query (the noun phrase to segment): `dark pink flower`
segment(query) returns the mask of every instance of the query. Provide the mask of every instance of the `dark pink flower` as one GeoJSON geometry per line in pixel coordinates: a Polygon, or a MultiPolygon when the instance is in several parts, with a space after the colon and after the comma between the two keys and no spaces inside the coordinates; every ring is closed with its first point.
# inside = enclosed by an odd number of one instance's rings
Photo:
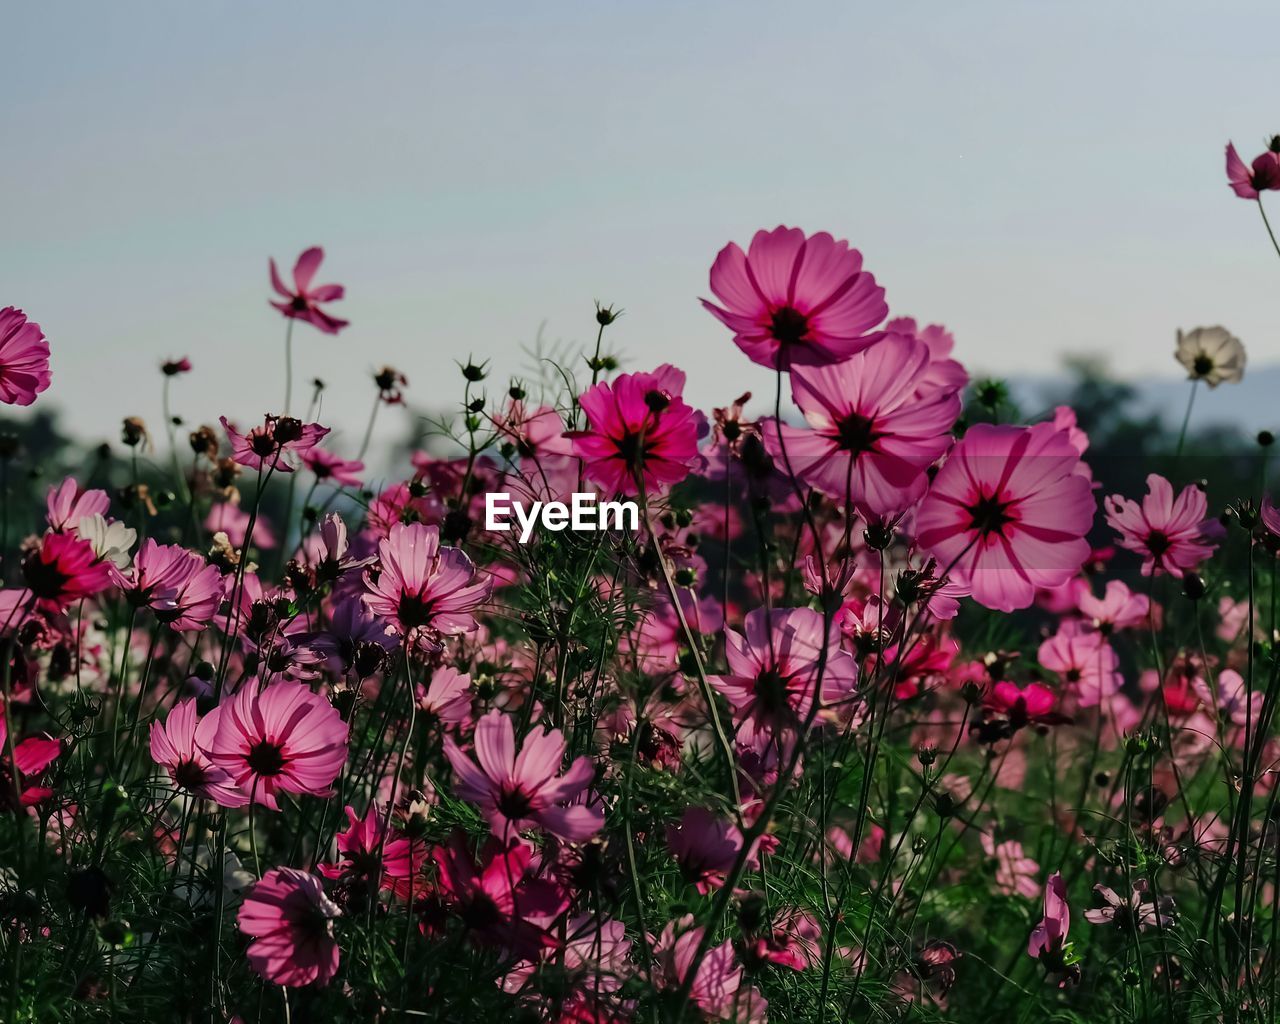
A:
{"type": "Polygon", "coordinates": [[[427,686],[417,685],[415,689],[417,703],[419,712],[425,714],[429,721],[434,721],[451,728],[463,726],[471,720],[472,694],[471,676],[446,665],[435,669],[427,686]]]}
{"type": "Polygon", "coordinates": [[[1147,476],[1148,492],[1140,505],[1117,494],[1104,500],[1107,524],[1119,532],[1118,545],[1143,556],[1141,571],[1144,576],[1163,573],[1178,577],[1194,569],[1217,548],[1210,538],[1212,524],[1206,521],[1207,499],[1204,492],[1196,485],[1188,485],[1175,498],[1171,483],[1157,473],[1147,476]]]}
{"type": "Polygon", "coordinates": [[[106,515],[110,502],[106,491],[99,489],[81,490],[74,478],[68,477],[59,485],[49,487],[46,500],[46,521],[50,530],[57,532],[75,532],[82,518],[97,515],[106,515]]]}
{"type": "MultiPolygon", "coordinates": [[[[697,966],[689,987],[689,1000],[710,1019],[735,1021],[739,1024],[763,1024],[767,1019],[767,1002],[753,987],[745,983],[742,966],[737,962],[731,941],[710,948],[697,966]]],[[[695,960],[705,932],[705,927],[695,925],[693,915],[686,915],[667,924],[654,944],[653,953],[658,968],[653,981],[661,988],[679,990],[690,973],[695,970],[695,960]]]]}
{"type": "Polygon", "coordinates": [[[1085,537],[1094,519],[1095,503],[1089,481],[1077,472],[1079,455],[1066,433],[1044,423],[1029,427],[974,425],[953,449],[917,511],[915,527],[918,544],[936,558],[942,574],[969,588],[975,601],[1002,612],[1031,606],[1038,588],[1056,588],[1076,574],[1091,552],[1085,537]]]}
{"type": "Polygon", "coordinates": [[[210,713],[216,722],[208,752],[213,763],[226,771],[237,787],[257,803],[277,811],[276,792],[325,796],[346,760],[348,728],[332,705],[300,683],[276,682],[259,692],[252,680],[210,713]]]}
{"type": "Polygon", "coordinates": [[[196,699],[190,699],[176,705],[163,722],[153,719],[150,729],[150,753],[154,762],[165,770],[176,786],[198,796],[214,800],[222,807],[239,807],[248,803],[248,796],[237,789],[230,775],[211,760],[205,750],[212,744],[217,722],[212,716],[199,719],[196,699]]]}
{"type": "Polygon", "coordinates": [[[474,611],[489,598],[493,583],[487,577],[477,582],[475,566],[461,549],[440,545],[440,528],[419,523],[397,524],[391,527],[389,536],[379,542],[379,561],[377,569],[366,570],[364,601],[369,610],[398,628],[404,637],[428,629],[444,635],[455,635],[473,631],[476,627],[474,611]]]}
{"type": "Polygon", "coordinates": [[[926,382],[931,353],[923,342],[899,336],[891,336],[837,364],[816,367],[798,366],[791,371],[792,394],[810,429],[781,426],[781,445],[776,424],[771,421],[765,429],[767,448],[780,468],[788,464],[800,480],[840,502],[849,500],[865,514],[887,516],[911,507],[925,491],[925,471],[952,445],[951,429],[962,406],[956,389],[926,382]]]}
{"type": "Polygon", "coordinates": [[[51,379],[49,367],[49,345],[39,325],[29,320],[22,311],[11,306],[0,309],[0,403],[30,406],[38,395],[49,387],[51,379]]]}
{"type": "MultiPolygon", "coordinates": [[[[693,806],[687,807],[678,823],[668,824],[666,830],[667,845],[679,864],[684,877],[702,893],[723,886],[727,875],[736,863],[744,844],[744,835],[733,823],[717,816],[705,808],[693,806]]],[[[758,853],[754,849],[748,856],[748,865],[758,863],[758,853]]]]}
{"type": "Polygon", "coordinates": [[[411,899],[414,892],[420,895],[426,887],[414,882],[427,858],[426,844],[420,839],[411,839],[398,830],[391,828],[385,814],[380,812],[376,804],[371,803],[363,819],[348,805],[345,810],[349,825],[347,831],[336,834],[335,841],[342,859],[337,864],[320,864],[318,870],[328,878],[349,881],[377,881],[381,889],[393,892],[402,899],[411,899]]]}
{"type": "Polygon", "coordinates": [[[293,271],[294,286],[293,291],[286,287],[281,278],[274,259],[270,260],[270,271],[272,287],[284,301],[271,301],[271,305],[288,318],[304,320],[326,334],[336,334],[350,322],[330,315],[321,308],[322,304],[342,299],[344,295],[343,286],[334,284],[312,285],[313,279],[324,257],[324,250],[320,247],[313,247],[304,251],[298,258],[293,271]]]}
{"type": "Polygon", "coordinates": [[[1233,144],[1228,143],[1226,147],[1226,173],[1229,185],[1238,197],[1258,200],[1260,191],[1280,189],[1280,135],[1272,140],[1270,148],[1254,159],[1251,165],[1246,165],[1239,156],[1233,144]]]}
{"type": "Polygon", "coordinates": [[[562,776],[560,772],[566,744],[560,730],[530,731],[517,755],[513,723],[510,716],[496,708],[479,720],[474,731],[474,749],[478,766],[446,735],[443,749],[455,773],[457,794],[463,799],[478,805],[486,815],[495,834],[507,840],[523,829],[538,825],[557,836],[577,843],[597,833],[604,822],[600,807],[571,802],[587,788],[595,774],[592,761],[584,756],[573,761],[562,776]]]}
{"type": "Polygon", "coordinates": [[[824,708],[851,696],[859,671],[851,655],[840,647],[840,629],[833,621],[824,639],[824,615],[809,608],[767,610],[762,608],[747,613],[742,634],[725,627],[725,651],[730,674],[709,677],[709,682],[726,697],[733,708],[740,742],[750,744],[757,734],[772,736],[780,729],[796,729],[807,720],[818,696],[818,668],[825,642],[827,653],[822,675],[820,700],[824,708]]]}
{"type": "Polygon", "coordinates": [[[162,372],[165,376],[170,377],[186,373],[192,371],[192,365],[190,359],[186,357],[178,359],[172,359],[163,361],[161,365],[162,372]]]}
{"type": "Polygon", "coordinates": [[[336,973],[340,960],[339,948],[333,933],[332,920],[341,915],[340,908],[325,896],[321,881],[313,875],[287,867],[269,871],[252,887],[241,906],[237,918],[239,929],[253,939],[245,953],[253,970],[266,980],[281,986],[298,987],[314,983],[325,985],[336,973]]]}
{"type": "Polygon", "coordinates": [[[229,423],[226,417],[220,417],[220,421],[229,438],[232,448],[231,458],[237,463],[250,469],[267,470],[272,469],[285,473],[292,473],[297,465],[297,460],[316,446],[331,430],[316,423],[304,424],[294,417],[267,415],[262,426],[253,428],[246,434],[242,434],[229,423]]]}
{"type": "Polygon", "coordinates": [[[133,606],[150,608],[160,621],[167,623],[176,631],[201,630],[207,626],[217,611],[223,596],[223,579],[217,568],[207,563],[203,558],[179,545],[161,545],[149,537],[140,548],[131,570],[126,573],[114,571],[115,579],[133,606]]]}
{"type": "Polygon", "coordinates": [[[322,448],[313,447],[303,453],[301,457],[302,462],[314,475],[319,482],[330,482],[338,486],[342,486],[359,488],[361,484],[361,475],[365,467],[363,462],[358,460],[346,460],[322,448]]]}
{"type": "Polygon", "coordinates": [[[99,560],[90,543],[73,534],[49,532],[41,538],[39,546],[28,554],[22,563],[22,571],[27,586],[36,599],[38,608],[48,611],[60,611],[80,600],[98,593],[110,585],[109,563],[99,560]]]}
{"type": "Polygon", "coordinates": [[[1028,955],[1035,958],[1060,956],[1068,932],[1070,917],[1066,886],[1060,874],[1056,872],[1049,878],[1044,890],[1044,915],[1031,933],[1028,945],[1028,955]]]}
{"type": "Polygon", "coordinates": [[[883,336],[876,330],[888,313],[883,290],[870,273],[863,270],[861,252],[823,232],[807,237],[801,229],[780,226],[772,231],[757,231],[746,253],[734,242],[721,249],[710,271],[710,288],[722,305],[702,299],[703,306],[733,331],[735,343],[755,362],[771,368],[789,369],[796,365],[818,365],[837,362],[873,344],[883,336]]]}
{"type": "Polygon", "coordinates": [[[14,763],[8,763],[8,722],[4,709],[0,706],[0,806],[16,811],[18,807],[12,807],[15,790],[21,807],[28,807],[43,803],[53,795],[53,790],[45,786],[33,784],[32,780],[43,773],[61,754],[62,746],[59,740],[46,736],[29,737],[14,743],[14,763]]]}
{"type": "Polygon", "coordinates": [[[1050,689],[1035,683],[1029,683],[1024,688],[1006,680],[995,683],[984,699],[984,706],[1005,716],[1016,729],[1031,723],[1057,724],[1067,720],[1055,711],[1059,699],[1050,689]]]}
{"type": "Polygon", "coordinates": [[[573,453],[584,461],[586,476],[610,494],[639,494],[638,477],[642,478],[646,491],[655,491],[681,482],[699,464],[698,439],[706,430],[706,419],[686,404],[681,396],[685,380],[684,373],[666,363],[651,373],[622,374],[612,382],[601,382],[583,394],[579,400],[588,420],[589,429],[570,433],[573,453]]]}

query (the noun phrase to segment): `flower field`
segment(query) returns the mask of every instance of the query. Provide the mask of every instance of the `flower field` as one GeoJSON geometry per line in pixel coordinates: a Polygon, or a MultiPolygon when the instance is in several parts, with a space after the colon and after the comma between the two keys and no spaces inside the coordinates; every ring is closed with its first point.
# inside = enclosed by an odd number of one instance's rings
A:
{"type": "MultiPolygon", "coordinates": [[[[724,327],[725,405],[703,412],[686,401],[684,371],[611,355],[610,329],[623,311],[596,304],[590,346],[531,381],[477,359],[450,368],[457,397],[404,465],[371,440],[427,366],[373,372],[364,442],[341,446],[318,418],[323,384],[308,382],[315,346],[343,333],[343,286],[325,282],[318,246],[265,277],[263,315],[279,321],[281,405],[252,422],[186,423],[182,394],[199,380],[199,359],[160,364],[166,422],[124,421],[119,443],[91,453],[47,449],[30,413],[8,420],[0,440],[0,678],[0,1021],[542,1021],[563,1024],[868,1021],[1268,1022],[1280,1019],[1280,584],[1280,510],[1269,497],[1271,434],[1243,439],[1199,428],[1193,399],[1246,374],[1245,346],[1224,327],[1167,327],[1189,391],[1179,431],[1127,418],[1124,387],[1088,378],[1062,404],[1026,411],[1001,381],[972,378],[949,331],[905,316],[860,250],[830,234],[778,226],[712,253],[703,307],[724,327]],[[547,504],[584,492],[636,504],[638,529],[497,531],[486,524],[486,495],[547,504]],[[734,364],[767,367],[771,392],[736,395],[734,364]]],[[[0,309],[0,403],[22,407],[57,400],[58,348],[32,310],[0,309]]],[[[1280,140],[1248,165],[1228,146],[1228,185],[1266,218],[1265,192],[1280,189],[1280,140]]]]}

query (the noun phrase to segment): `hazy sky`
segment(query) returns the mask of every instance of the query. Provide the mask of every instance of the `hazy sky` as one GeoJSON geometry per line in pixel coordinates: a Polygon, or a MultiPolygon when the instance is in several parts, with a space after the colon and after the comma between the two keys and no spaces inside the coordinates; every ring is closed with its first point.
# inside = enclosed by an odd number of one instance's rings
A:
{"type": "Polygon", "coordinates": [[[1245,340],[1254,363],[1276,362],[1280,267],[1251,205],[1235,199],[1223,184],[1222,145],[1231,137],[1251,157],[1280,125],[1275,53],[1277,4],[976,2],[608,3],[115,3],[5,3],[0,17],[0,305],[18,304],[45,327],[53,348],[54,386],[42,401],[60,404],[79,433],[112,437],[125,413],[159,420],[159,358],[189,353],[197,369],[174,392],[188,418],[252,417],[281,404],[283,321],[268,307],[267,256],[289,261],[309,243],[328,249],[320,280],[346,284],[349,298],[333,309],[354,324],[335,340],[302,326],[295,335],[300,377],[330,380],[323,420],[347,429],[335,448],[355,447],[373,390],[367,374],[384,361],[403,369],[419,407],[458,400],[456,359],[487,354],[504,377],[545,321],[548,339],[588,340],[595,298],[626,307],[611,337],[637,370],[672,360],[688,370],[693,401],[721,405],[749,386],[767,393],[771,375],[750,366],[698,303],[712,258],[724,242],[782,222],[851,239],[886,288],[891,311],[949,325],[970,368],[999,373],[1051,371],[1067,351],[1106,351],[1124,374],[1171,374],[1174,329],[1222,321],[1245,340]]]}

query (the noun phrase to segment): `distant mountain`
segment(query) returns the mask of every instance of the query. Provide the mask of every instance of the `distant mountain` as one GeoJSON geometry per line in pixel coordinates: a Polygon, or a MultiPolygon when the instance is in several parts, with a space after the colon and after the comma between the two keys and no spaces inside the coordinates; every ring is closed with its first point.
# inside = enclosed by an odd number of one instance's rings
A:
{"type": "MultiPolygon", "coordinates": [[[[1280,433],[1280,365],[1247,369],[1242,381],[1237,384],[1223,384],[1212,390],[1199,384],[1192,416],[1192,428],[1202,428],[1214,425],[1235,425],[1248,435],[1264,429],[1280,433]]],[[[1148,379],[1127,381],[1136,392],[1132,414],[1136,418],[1149,414],[1157,415],[1168,429],[1177,430],[1182,423],[1191,384],[1183,377],[1153,377],[1148,379]]],[[[1045,409],[1053,396],[1061,396],[1070,385],[1064,376],[1010,378],[1009,383],[1013,395],[1025,412],[1034,413],[1045,409]]]]}

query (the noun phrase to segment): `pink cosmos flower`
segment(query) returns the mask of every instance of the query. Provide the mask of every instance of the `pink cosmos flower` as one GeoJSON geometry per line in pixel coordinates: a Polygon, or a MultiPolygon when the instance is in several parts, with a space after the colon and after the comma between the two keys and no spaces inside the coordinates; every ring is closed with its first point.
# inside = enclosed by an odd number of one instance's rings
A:
{"type": "Polygon", "coordinates": [[[161,369],[164,376],[171,377],[187,373],[191,371],[193,367],[189,358],[185,356],[177,359],[170,359],[164,360],[161,364],[161,369]]]}
{"type": "Polygon", "coordinates": [[[149,537],[138,551],[132,570],[127,573],[114,572],[117,584],[124,590],[129,601],[135,607],[151,609],[160,621],[167,623],[176,631],[201,630],[207,626],[217,611],[223,596],[223,580],[220,572],[197,554],[178,545],[161,545],[149,537]]]}
{"type": "Polygon", "coordinates": [[[1172,896],[1162,895],[1158,901],[1151,892],[1145,879],[1137,879],[1134,883],[1131,897],[1127,902],[1113,890],[1102,884],[1094,885],[1094,892],[1105,902],[1102,907],[1086,911],[1083,917],[1092,924],[1110,924],[1120,930],[1130,930],[1135,927],[1142,932],[1155,927],[1166,928],[1174,924],[1174,902],[1172,896]]]}
{"type": "Polygon", "coordinates": [[[539,459],[544,456],[566,456],[572,453],[571,441],[565,437],[564,421],[553,407],[544,405],[531,412],[523,401],[512,399],[500,417],[495,417],[494,424],[504,440],[514,445],[517,454],[523,459],[539,459]]]}
{"type": "Polygon", "coordinates": [[[455,728],[470,722],[473,696],[471,675],[461,673],[449,666],[441,666],[433,671],[429,682],[426,686],[416,685],[416,698],[419,712],[425,714],[429,721],[436,721],[447,727],[455,728]]]}
{"type": "Polygon", "coordinates": [[[1056,634],[1041,644],[1037,657],[1041,666],[1055,673],[1076,696],[1080,707],[1098,706],[1119,691],[1124,681],[1118,669],[1118,657],[1102,633],[1083,631],[1078,624],[1064,622],[1056,634]]]}
{"type": "Polygon", "coordinates": [[[100,592],[110,584],[109,563],[99,560],[91,545],[74,534],[50,532],[41,538],[39,547],[29,553],[22,563],[22,571],[27,586],[35,596],[38,609],[59,612],[80,600],[100,592]]]}
{"type": "Polygon", "coordinates": [[[81,490],[74,478],[68,477],[59,485],[50,487],[46,499],[46,521],[50,530],[57,532],[74,532],[83,518],[95,515],[106,515],[110,502],[106,491],[98,489],[81,490]]]}
{"type": "Polygon", "coordinates": [[[765,428],[766,447],[778,466],[783,466],[783,443],[787,461],[800,480],[840,502],[850,498],[859,509],[873,516],[887,516],[912,506],[925,491],[925,470],[951,446],[951,428],[960,412],[961,401],[955,389],[926,383],[931,356],[925,343],[899,336],[891,336],[837,364],[816,367],[798,366],[791,371],[792,394],[810,429],[798,429],[783,424],[779,440],[777,424],[771,421],[765,428]]]}
{"type": "Polygon", "coordinates": [[[304,424],[294,417],[267,415],[262,426],[253,428],[246,434],[240,434],[224,416],[219,419],[229,438],[232,448],[231,458],[239,465],[258,470],[273,470],[291,474],[297,466],[297,460],[316,446],[331,430],[316,423],[304,424]]]}
{"type": "Polygon", "coordinates": [[[358,460],[346,460],[322,448],[314,447],[302,453],[301,461],[314,475],[318,482],[357,488],[361,486],[361,476],[365,467],[363,462],[358,460]]]}
{"type": "Polygon", "coordinates": [[[446,636],[472,632],[477,626],[473,611],[490,598],[492,579],[475,580],[476,570],[469,557],[459,549],[440,545],[440,528],[419,523],[397,523],[391,527],[389,536],[379,542],[379,568],[366,570],[364,601],[369,610],[397,627],[405,637],[427,628],[446,636]]]}
{"type": "MultiPolygon", "coordinates": [[[[540,996],[538,966],[554,967],[564,972],[572,993],[570,1001],[617,992],[632,971],[628,958],[632,944],[626,937],[624,923],[613,919],[600,921],[594,915],[582,914],[567,922],[564,946],[543,946],[537,961],[527,960],[515,965],[500,982],[502,989],[511,994],[540,996]]],[[[581,1016],[568,1004],[560,1016],[552,1018],[564,1024],[608,1024],[616,1018],[597,1015],[592,1003],[581,1005],[581,1016]]]]}
{"type": "Polygon", "coordinates": [[[1026,855],[1021,843],[1013,839],[998,841],[990,834],[982,832],[981,839],[982,847],[987,857],[994,859],[996,867],[994,879],[997,888],[1005,894],[1032,898],[1040,891],[1036,880],[1039,870],[1037,862],[1026,855]]]}
{"type": "Polygon", "coordinates": [[[423,839],[411,839],[398,830],[393,829],[375,803],[371,803],[363,819],[348,805],[345,810],[349,825],[347,830],[336,835],[335,840],[341,859],[339,863],[318,865],[318,870],[328,878],[362,882],[376,880],[381,889],[392,892],[403,899],[410,899],[415,891],[420,894],[425,887],[421,884],[415,885],[415,880],[426,860],[427,852],[423,839]]]}
{"type": "Polygon", "coordinates": [[[586,476],[610,494],[638,494],[637,476],[642,477],[646,491],[654,491],[679,483],[699,464],[698,439],[707,429],[706,419],[686,404],[681,397],[686,375],[666,363],[651,373],[622,374],[611,382],[601,382],[583,394],[579,400],[588,420],[590,430],[570,432],[573,454],[584,460],[586,476]]]}
{"type": "Polygon", "coordinates": [[[440,894],[473,936],[481,941],[513,950],[525,958],[535,958],[541,949],[556,942],[546,928],[569,907],[569,894],[549,879],[536,877],[531,871],[534,850],[518,838],[505,847],[492,837],[480,852],[479,868],[462,834],[455,832],[446,843],[432,851],[440,894]]]}
{"type": "MultiPolygon", "coordinates": [[[[757,734],[772,736],[780,729],[795,729],[808,719],[817,695],[818,666],[824,644],[823,615],[809,608],[773,609],[757,608],[746,615],[743,634],[726,627],[724,631],[729,674],[708,677],[708,681],[727,698],[733,708],[740,742],[749,744],[757,734]]],[[[824,707],[850,697],[859,672],[852,656],[840,647],[840,629],[833,620],[826,638],[827,656],[822,676],[820,701],[824,707]]]]}
{"type": "Polygon", "coordinates": [[[1049,879],[1044,889],[1044,916],[1031,933],[1028,945],[1028,955],[1034,958],[1055,957],[1061,954],[1069,927],[1070,916],[1065,884],[1059,872],[1055,872],[1049,879]]]}
{"type": "Polygon", "coordinates": [[[197,796],[213,800],[223,807],[240,807],[248,803],[248,796],[237,789],[229,774],[211,760],[205,750],[212,744],[217,722],[213,715],[199,719],[196,699],[190,699],[176,705],[163,722],[153,720],[150,727],[150,753],[153,761],[165,770],[176,786],[197,796]]]}
{"type": "Polygon", "coordinates": [[[975,424],[952,451],[919,508],[915,523],[918,544],[930,552],[947,575],[971,589],[972,596],[982,605],[999,611],[1011,611],[1031,605],[1039,588],[1056,588],[1076,574],[1091,552],[1085,537],[1093,520],[1095,505],[1089,481],[1075,471],[1080,459],[1067,434],[1043,422],[1029,428],[975,424]]]}
{"type": "MultiPolygon", "coordinates": [[[[225,501],[213,504],[203,524],[206,531],[211,534],[224,533],[231,545],[238,549],[242,547],[246,541],[250,514],[233,501],[225,501]]],[[[264,517],[259,517],[254,526],[253,545],[263,551],[274,549],[278,542],[270,522],[264,517]]]]}
{"type": "Polygon", "coordinates": [[[744,951],[743,958],[749,967],[759,967],[771,963],[801,972],[822,963],[822,927],[813,915],[801,909],[789,909],[775,916],[765,935],[758,936],[744,951]]]}
{"type": "MultiPolygon", "coordinates": [[[[726,877],[736,862],[743,848],[744,836],[734,824],[701,807],[691,806],[686,809],[678,823],[669,824],[666,829],[667,845],[676,859],[686,880],[693,884],[701,894],[724,885],[726,877]]],[[[754,849],[748,856],[748,867],[758,863],[758,853],[754,849]]]]}
{"type": "Polygon", "coordinates": [[[1146,595],[1133,593],[1123,581],[1113,579],[1107,583],[1103,598],[1096,598],[1090,589],[1082,589],[1077,598],[1077,609],[1094,628],[1107,637],[1122,630],[1143,625],[1149,620],[1150,600],[1146,595]]]}
{"type": "Polygon", "coordinates": [[[1233,144],[1228,143],[1226,147],[1226,173],[1229,185],[1238,197],[1257,200],[1261,191],[1280,189],[1280,136],[1273,139],[1269,148],[1253,160],[1252,165],[1246,165],[1237,152],[1233,144]]]}
{"type": "Polygon", "coordinates": [[[241,906],[236,919],[240,930],[253,938],[246,953],[252,969],[269,982],[286,987],[299,987],[314,983],[325,985],[336,973],[340,960],[339,948],[333,933],[332,920],[342,914],[340,908],[325,896],[321,881],[313,875],[287,867],[270,870],[252,887],[241,906]]]}
{"type": "Polygon", "coordinates": [[[1159,474],[1150,474],[1147,478],[1148,492],[1140,505],[1119,495],[1111,495],[1104,501],[1107,523],[1120,533],[1119,545],[1143,556],[1142,576],[1163,573],[1178,577],[1192,570],[1213,553],[1217,546],[1208,539],[1213,526],[1206,521],[1207,497],[1196,485],[1187,485],[1175,499],[1171,483],[1159,474]]]}
{"type": "Polygon", "coordinates": [[[734,341],[753,362],[772,368],[789,369],[796,365],[818,365],[837,362],[873,344],[883,336],[874,329],[884,321],[888,311],[883,290],[870,273],[863,270],[861,252],[823,232],[807,237],[801,229],[780,226],[772,231],[757,231],[746,253],[734,242],[721,249],[710,271],[710,288],[722,305],[702,300],[703,306],[734,332],[734,341]]]}
{"type": "Polygon", "coordinates": [[[343,299],[344,287],[335,284],[313,285],[312,281],[324,257],[324,250],[320,247],[312,247],[304,251],[298,258],[293,271],[294,287],[292,291],[286,287],[281,278],[274,259],[269,260],[272,288],[285,301],[271,301],[271,305],[287,318],[300,319],[311,324],[325,334],[336,334],[350,322],[338,319],[320,308],[322,304],[343,299]]]}
{"type": "Polygon", "coordinates": [[[1011,682],[1000,681],[985,695],[984,706],[1005,716],[1014,728],[1022,728],[1031,723],[1048,724],[1059,724],[1067,720],[1055,711],[1059,698],[1048,688],[1032,682],[1023,687],[1011,682]]]}
{"type": "Polygon", "coordinates": [[[0,309],[0,403],[13,405],[30,406],[38,395],[49,387],[51,379],[49,367],[49,345],[39,325],[29,320],[22,311],[11,306],[0,309]]]}
{"type": "Polygon", "coordinates": [[[227,772],[238,789],[249,795],[254,802],[277,811],[276,792],[325,796],[346,760],[348,728],[332,705],[303,684],[281,681],[268,686],[260,692],[251,681],[209,713],[216,723],[207,752],[214,764],[227,772]]]}
{"type": "Polygon", "coordinates": [[[60,741],[47,736],[28,737],[14,744],[14,763],[8,763],[8,722],[4,709],[0,706],[0,806],[13,812],[19,809],[13,806],[15,791],[21,807],[31,807],[42,803],[54,795],[52,788],[31,783],[60,756],[62,749],[60,741]]]}
{"type": "Polygon", "coordinates": [[[583,756],[574,760],[563,775],[559,774],[566,746],[561,730],[528,733],[517,755],[512,718],[495,708],[477,722],[473,738],[478,767],[447,735],[444,740],[444,751],[455,773],[458,796],[481,807],[495,833],[506,839],[535,824],[564,839],[575,842],[589,838],[603,826],[603,812],[600,807],[571,802],[587,788],[595,773],[590,758],[583,756]]]}
{"type": "Polygon", "coordinates": [[[948,390],[962,391],[969,383],[970,377],[962,363],[950,357],[956,343],[953,336],[943,325],[933,324],[920,328],[915,319],[910,317],[900,317],[888,321],[885,328],[888,334],[920,340],[929,348],[930,360],[924,383],[928,386],[938,387],[948,390]]]}
{"type": "MultiPolygon", "coordinates": [[[[710,1019],[735,1021],[739,1024],[763,1024],[767,1019],[767,1003],[752,986],[745,984],[742,966],[737,963],[731,941],[727,940],[717,946],[711,947],[698,965],[689,989],[689,1000],[710,1019]]],[[[695,925],[692,914],[667,923],[654,945],[653,952],[658,970],[653,979],[663,989],[680,989],[694,966],[694,961],[705,931],[703,927],[695,925]]]]}

